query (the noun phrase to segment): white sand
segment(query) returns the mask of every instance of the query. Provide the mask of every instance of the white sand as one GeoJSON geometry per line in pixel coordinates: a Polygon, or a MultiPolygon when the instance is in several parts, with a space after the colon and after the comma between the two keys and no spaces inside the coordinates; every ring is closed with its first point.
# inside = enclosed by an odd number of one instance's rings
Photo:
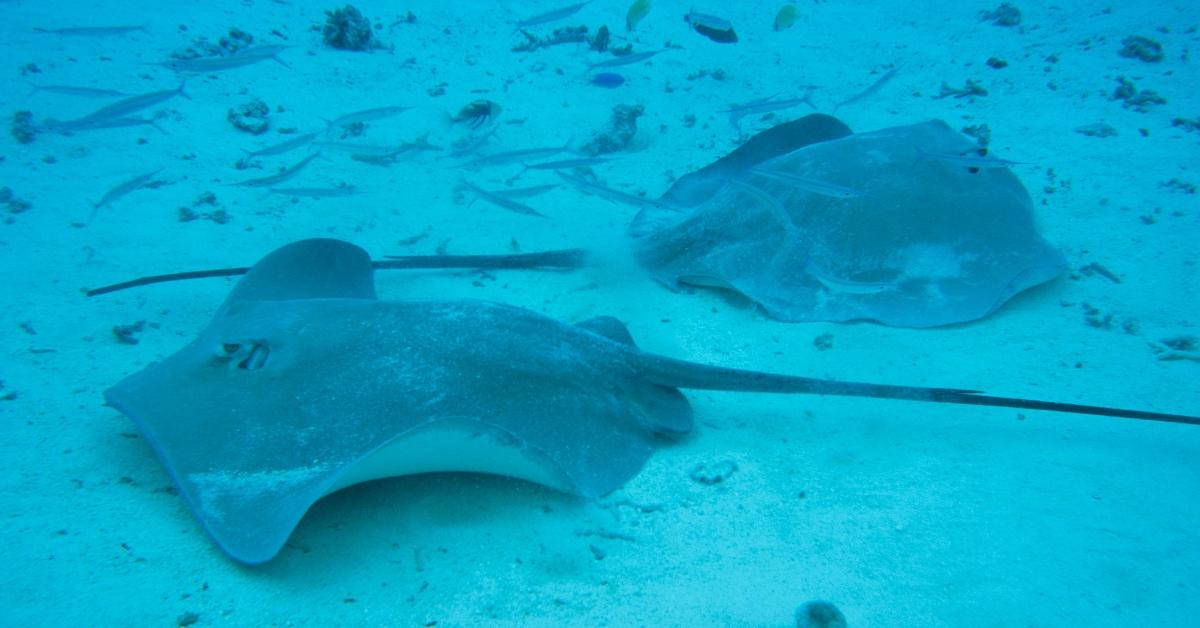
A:
{"type": "MultiPolygon", "coordinates": [[[[133,15],[104,2],[0,4],[5,113],[28,108],[39,118],[80,116],[105,102],[50,94],[27,96],[19,66],[36,62],[38,83],[100,86],[139,93],[176,86],[174,72],[151,65],[199,34],[215,39],[235,25],[272,44],[274,28],[296,46],[281,55],[293,69],[270,62],[188,81],[191,98],[162,104],[164,135],[148,128],[43,136],[27,146],[3,139],[0,181],[34,206],[0,227],[4,276],[0,378],[17,399],[0,401],[1,625],[170,625],[189,612],[212,625],[787,625],[796,606],[817,597],[839,605],[852,626],[1170,626],[1191,624],[1200,612],[1200,431],[1193,427],[996,409],[723,393],[689,393],[700,425],[694,437],[661,450],[627,487],[594,504],[503,478],[466,476],[409,477],[353,487],[316,504],[277,559],[256,569],[236,566],[207,539],[128,420],[102,404],[101,392],[121,377],[177,349],[206,322],[233,281],[208,279],[85,299],[80,289],[151,273],[248,264],[280,244],[315,235],[347,238],[376,254],[429,253],[445,239],[452,254],[533,250],[616,241],[635,210],[562,189],[531,200],[551,221],[454,201],[455,171],[431,154],[386,168],[323,156],[289,186],[358,185],[357,197],[298,201],[224,184],[270,173],[232,169],[242,151],[275,141],[237,133],[225,120],[226,109],[258,96],[274,108],[273,126],[310,130],[347,111],[400,103],[453,111],[477,97],[505,106],[495,149],[553,145],[589,137],[617,103],[646,105],[635,144],[622,160],[597,169],[611,187],[657,195],[676,177],[729,152],[736,137],[720,108],[812,84],[823,108],[865,88],[893,63],[902,69],[878,94],[837,112],[856,131],[942,118],[954,127],[987,123],[995,155],[1034,164],[1016,169],[1035,199],[1042,232],[1065,251],[1073,269],[1098,261],[1123,279],[1065,278],[1022,295],[986,320],[946,329],[914,331],[867,324],[782,324],[717,293],[671,294],[626,265],[562,274],[501,273],[477,288],[474,274],[381,274],[383,298],[471,296],[528,307],[571,322],[606,313],[625,320],[642,347],[675,357],[763,370],[894,383],[980,388],[996,394],[1197,414],[1200,363],[1158,361],[1147,342],[1198,331],[1200,201],[1159,185],[1172,177],[1200,185],[1200,135],[1170,125],[1173,117],[1200,117],[1200,86],[1194,60],[1200,11],[1158,3],[1022,4],[1023,28],[992,27],[976,16],[995,4],[871,2],[800,3],[801,19],[787,32],[771,32],[776,3],[697,3],[734,21],[742,42],[721,47],[688,30],[681,18],[689,3],[660,1],[632,37],[638,51],[681,45],[645,64],[619,68],[629,82],[615,91],[589,86],[581,72],[598,57],[572,45],[512,54],[511,22],[559,3],[355,3],[385,26],[410,9],[419,21],[381,30],[396,52],[350,53],[324,48],[312,26],[339,3],[178,2],[133,15]],[[167,186],[131,192],[83,227],[94,201],[113,185],[158,167],[167,186]],[[150,32],[102,39],[35,34],[30,28],[145,23],[150,32]],[[1120,75],[1170,101],[1141,114],[1108,99],[1120,75]],[[212,190],[234,221],[179,223],[175,209],[212,190]],[[1117,55],[1123,38],[1136,33],[1162,41],[1168,59],[1152,65],[1117,55]],[[740,469],[715,488],[688,479],[694,465],[726,460],[740,469]],[[932,100],[943,81],[960,88],[968,78],[987,86],[987,98],[932,100]],[[116,343],[111,327],[142,320],[151,324],[135,346],[116,343]],[[1113,331],[1084,324],[1083,302],[1116,316],[1113,331]],[[1119,131],[1115,138],[1086,137],[1073,129],[1102,120],[1119,131]],[[409,248],[395,242],[429,228],[430,237],[409,248]],[[834,348],[817,352],[812,339],[832,332],[834,348]],[[700,69],[724,71],[726,79],[687,78],[700,69]],[[984,64],[993,55],[1011,64],[1000,71],[984,64]]],[[[564,24],[608,25],[622,37],[626,1],[596,0],[564,24]]],[[[411,140],[429,129],[424,109],[371,130],[411,140]]],[[[502,187],[515,168],[467,173],[484,187],[502,187]]],[[[530,173],[520,184],[553,181],[552,174],[530,173]]],[[[274,169],[303,154],[263,159],[274,169]]],[[[752,133],[772,123],[747,117],[752,133]]]]}

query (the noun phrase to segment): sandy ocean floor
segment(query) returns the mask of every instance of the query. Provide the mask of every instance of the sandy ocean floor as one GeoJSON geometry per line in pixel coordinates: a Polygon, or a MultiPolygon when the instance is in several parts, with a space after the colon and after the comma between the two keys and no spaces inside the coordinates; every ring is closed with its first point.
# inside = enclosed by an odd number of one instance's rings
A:
{"type": "MultiPolygon", "coordinates": [[[[1200,196],[1200,130],[1172,122],[1200,118],[1200,77],[1195,60],[1200,12],[1181,3],[1020,3],[1022,25],[1004,28],[979,19],[992,3],[802,2],[793,28],[771,29],[778,2],[695,4],[734,23],[741,41],[723,46],[697,34],[681,19],[690,3],[658,1],[633,34],[624,32],[626,1],[595,0],[562,22],[529,29],[542,36],[560,25],[608,26],[638,50],[671,49],[646,62],[618,68],[628,82],[612,90],[589,84],[586,65],[605,58],[574,44],[518,54],[512,24],[561,3],[356,3],[391,49],[349,53],[324,46],[319,28],[336,2],[174,1],[137,13],[111,2],[0,2],[1,111],[63,120],[85,115],[107,100],[28,90],[27,83],[115,89],[134,94],[177,87],[180,77],[157,63],[202,36],[214,42],[236,27],[269,44],[291,44],[272,62],[191,77],[186,93],[145,111],[159,125],[0,140],[0,184],[31,204],[25,212],[3,211],[0,394],[0,624],[149,626],[556,625],[792,625],[796,607],[815,598],[833,602],[853,626],[1184,626],[1200,615],[1200,429],[1191,426],[1010,410],[832,398],[689,392],[699,425],[694,436],[662,449],[621,491],[591,502],[514,480],[468,475],[416,476],[357,485],[318,502],[276,559],[259,567],[237,566],[206,537],[131,422],[103,402],[102,392],[121,378],[177,350],[207,322],[234,280],[217,279],[160,285],[88,300],[81,290],[146,274],[249,264],[283,243],[316,236],[349,239],[374,254],[486,253],[584,246],[598,248],[601,265],[570,273],[380,273],[382,299],[481,297],[529,308],[571,323],[606,313],[624,320],[642,348],[675,357],[750,369],[901,384],[980,388],[993,394],[1200,414],[1200,361],[1161,361],[1151,343],[1200,333],[1200,196]],[[1041,232],[1068,257],[1070,274],[1019,296],[984,321],[917,331],[870,324],[780,324],[744,302],[709,291],[670,293],[628,262],[621,234],[637,210],[562,187],[528,201],[550,219],[515,214],[454,192],[461,171],[432,151],[384,167],[323,153],[290,186],[355,185],[355,196],[299,200],[227,184],[272,173],[305,153],[260,158],[261,170],[235,170],[244,153],[283,139],[276,129],[319,130],[342,113],[396,104],[416,109],[370,126],[368,140],[451,142],[445,115],[483,97],[504,107],[488,151],[584,142],[606,124],[614,104],[644,105],[634,142],[595,172],[615,190],[657,196],[676,178],[735,149],[739,137],[719,110],[757,98],[811,92],[821,111],[864,89],[893,67],[899,70],[878,92],[836,112],[856,132],[940,118],[954,128],[987,124],[994,155],[1032,164],[1014,168],[1033,197],[1041,232]],[[226,111],[258,97],[270,106],[272,131],[257,138],[232,128],[226,111]],[[1140,111],[1110,98],[1122,77],[1167,99],[1140,111]],[[1121,56],[1122,40],[1135,34],[1161,42],[1165,58],[1156,64],[1121,56]],[[208,191],[229,221],[180,221],[178,210],[208,191]],[[44,33],[36,28],[145,25],[145,30],[110,37],[44,33]],[[91,204],[119,183],[155,170],[154,182],[92,212],[91,204]],[[730,462],[738,471],[715,487],[692,481],[692,468],[730,462]],[[961,88],[971,79],[987,89],[987,96],[935,99],[943,84],[961,88]],[[141,322],[137,345],[118,342],[112,327],[141,322]],[[1109,138],[1076,131],[1097,122],[1112,126],[1109,138]],[[1121,280],[1077,272],[1095,262],[1121,280]],[[829,351],[813,346],[822,334],[833,335],[829,351]]],[[[466,173],[479,186],[502,189],[521,168],[509,166],[466,173]]],[[[800,108],[742,120],[750,134],[810,112],[800,108]]],[[[550,173],[528,172],[516,185],[556,182],[550,173]]]]}

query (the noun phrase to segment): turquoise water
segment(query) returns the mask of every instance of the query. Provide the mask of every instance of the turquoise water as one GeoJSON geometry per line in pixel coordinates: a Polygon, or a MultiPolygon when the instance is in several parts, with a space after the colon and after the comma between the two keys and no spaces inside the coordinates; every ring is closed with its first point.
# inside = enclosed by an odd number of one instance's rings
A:
{"type": "MultiPolygon", "coordinates": [[[[156,455],[154,440],[104,400],[105,389],[183,348],[214,316],[237,277],[175,281],[87,298],[86,290],[146,275],[247,266],[289,242],[318,237],[350,241],[373,256],[503,254],[585,247],[590,263],[575,270],[382,270],[374,276],[381,301],[484,299],[571,323],[615,315],[646,351],[695,362],[819,378],[984,390],[993,395],[1200,415],[1197,254],[1200,84],[1192,55],[1200,12],[1181,4],[1019,6],[1021,20],[991,4],[798,2],[791,26],[775,22],[782,3],[707,4],[658,2],[629,30],[629,2],[357,5],[370,29],[324,31],[338,5],[303,2],[168,3],[148,8],[19,0],[0,4],[7,86],[0,98],[12,126],[1,148],[4,361],[0,366],[4,625],[795,625],[796,608],[818,599],[837,606],[849,626],[1191,625],[1200,609],[1194,590],[1200,550],[1196,427],[1077,414],[866,399],[686,390],[696,427],[687,437],[665,441],[619,489],[593,500],[494,474],[422,474],[356,484],[313,504],[275,557],[258,566],[241,566],[211,540],[156,455]],[[1017,295],[980,320],[922,330],[862,322],[780,322],[748,299],[705,286],[668,290],[633,260],[626,229],[670,185],[774,127],[813,113],[833,114],[858,134],[939,119],[999,159],[1028,191],[1035,228],[1067,261],[1061,276],[1017,295]],[[533,164],[566,160],[564,173],[604,187],[584,189],[533,164]],[[728,110],[760,105],[733,121],[728,110]]],[[[833,297],[896,289],[890,279],[840,276],[808,267],[808,288],[833,297]]],[[[243,427],[198,432],[251,458],[266,447],[249,436],[265,422],[253,416],[243,427]]],[[[162,421],[184,420],[232,401],[218,395],[174,406],[162,421]]],[[[806,194],[887,201],[810,177],[806,194]]],[[[231,450],[172,442],[220,470],[231,450]]],[[[477,348],[509,346],[472,327],[477,348]]]]}

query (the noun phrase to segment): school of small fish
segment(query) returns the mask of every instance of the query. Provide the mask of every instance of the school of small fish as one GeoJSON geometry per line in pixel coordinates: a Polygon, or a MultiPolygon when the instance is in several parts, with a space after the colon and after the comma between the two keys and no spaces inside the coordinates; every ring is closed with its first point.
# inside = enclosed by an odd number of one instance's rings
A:
{"type": "MultiPolygon", "coordinates": [[[[245,155],[238,168],[260,168],[258,159],[286,159],[287,154],[303,151],[304,157],[288,160],[266,174],[226,182],[231,186],[263,189],[273,194],[302,200],[352,196],[362,188],[344,181],[297,187],[280,187],[305,173],[318,157],[339,155],[362,163],[385,166],[432,151],[454,161],[450,167],[468,171],[519,165],[522,169],[502,187],[486,188],[462,177],[456,189],[501,209],[526,216],[546,218],[545,214],[523,202],[528,198],[558,188],[560,184],[513,187],[514,180],[526,172],[554,171],[571,189],[637,208],[660,202],[604,186],[592,171],[616,159],[612,156],[574,156],[573,138],[559,145],[501,150],[485,150],[501,128],[495,122],[502,108],[490,100],[477,100],[449,119],[467,132],[449,146],[437,146],[428,141],[428,130],[409,141],[370,142],[360,137],[371,124],[402,116],[421,106],[414,103],[380,105],[324,118],[326,126],[301,132],[291,128],[275,142],[242,149],[245,155]],[[568,157],[549,160],[565,152],[568,157]]],[[[167,135],[162,114],[152,112],[177,98],[190,99],[186,83],[270,61],[291,70],[285,56],[293,53],[293,44],[270,43],[245,46],[228,54],[168,59],[146,64],[173,71],[177,76],[175,87],[138,93],[98,86],[29,83],[31,97],[42,94],[113,101],[85,115],[70,119],[43,118],[31,129],[36,133],[68,136],[95,131],[150,126],[167,135]]],[[[627,78],[614,70],[652,63],[677,45],[639,50],[626,46],[613,48],[607,57],[581,62],[592,85],[610,89],[628,88],[627,78]]],[[[812,96],[818,87],[808,85],[791,94],[774,94],[721,109],[742,139],[741,121],[748,116],[762,116],[803,107],[819,109],[812,96]]],[[[132,193],[167,183],[158,176],[166,169],[160,166],[140,175],[125,177],[91,203],[90,223],[101,209],[113,206],[132,193]]],[[[726,18],[691,8],[682,18],[689,28],[703,38],[721,45],[739,42],[734,25],[726,18]]],[[[33,29],[38,35],[85,38],[139,36],[149,32],[145,25],[44,27],[33,29]]],[[[859,192],[832,182],[800,178],[785,172],[758,167],[752,174],[781,181],[812,194],[853,199],[859,192]]],[[[513,32],[532,38],[530,30],[555,25],[590,9],[590,0],[513,20],[513,32]]],[[[985,155],[947,155],[924,152],[918,146],[918,161],[933,160],[978,169],[1021,164],[985,155]]],[[[887,67],[871,84],[833,104],[833,111],[875,96],[899,73],[899,67],[887,67]]],[[[626,32],[634,33],[654,13],[651,0],[634,0],[624,14],[626,32]]],[[[790,29],[802,18],[796,4],[785,4],[775,13],[771,28],[776,33],[790,29]]]]}

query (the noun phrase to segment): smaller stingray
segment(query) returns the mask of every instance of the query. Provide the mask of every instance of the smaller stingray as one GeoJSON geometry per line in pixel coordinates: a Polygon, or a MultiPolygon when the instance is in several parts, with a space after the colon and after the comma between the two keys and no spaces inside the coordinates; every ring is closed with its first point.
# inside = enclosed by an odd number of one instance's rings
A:
{"type": "Polygon", "coordinates": [[[724,158],[679,180],[656,202],[645,207],[630,226],[636,258],[656,279],[670,287],[683,283],[732,289],[762,306],[771,317],[788,322],[871,320],[892,326],[931,327],[974,320],[990,314],[1017,293],[1061,275],[1065,268],[1065,258],[1036,232],[1029,194],[1002,161],[978,157],[975,146],[940,120],[856,134],[831,115],[815,114],[764,131],[724,158]]]}
{"type": "Polygon", "coordinates": [[[601,496],[621,486],[640,470],[661,439],[689,432],[693,413],[680,388],[844,395],[1051,410],[1199,424],[1199,417],[987,396],[974,391],[843,382],[736,370],[685,362],[639,351],[622,323],[604,316],[570,326],[528,310],[482,301],[379,301],[375,295],[372,262],[364,250],[340,240],[314,239],[283,246],[249,269],[199,336],[176,353],[127,377],[104,393],[108,403],[131,418],[152,447],[195,516],[220,547],[235,560],[253,565],[275,557],[305,512],[322,496],[353,484],[377,478],[435,471],[485,472],[521,478],[582,496],[601,496]]]}

